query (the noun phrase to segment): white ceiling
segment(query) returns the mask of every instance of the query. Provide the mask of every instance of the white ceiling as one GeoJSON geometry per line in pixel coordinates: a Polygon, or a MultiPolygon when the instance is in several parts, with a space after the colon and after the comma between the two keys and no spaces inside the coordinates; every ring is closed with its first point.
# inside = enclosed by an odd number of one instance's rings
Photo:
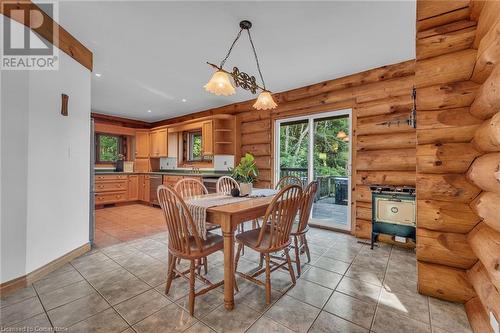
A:
{"type": "MultiPolygon", "coordinates": [[[[252,34],[268,89],[279,92],[389,64],[415,58],[415,1],[375,1],[370,1],[274,2],[219,2],[205,1],[201,2],[139,1],[126,2],[82,1],[60,2],[59,22],[94,53],[94,73],[101,73],[101,77],[92,76],[92,110],[97,112],[150,121],[165,119],[253,98],[251,94],[239,88],[234,96],[222,97],[210,94],[202,88],[213,72],[206,61],[218,64],[238,31],[238,22],[244,18],[253,22],[252,34]]],[[[247,36],[242,35],[226,65],[229,70],[236,64],[242,71],[258,76],[247,36]]]]}

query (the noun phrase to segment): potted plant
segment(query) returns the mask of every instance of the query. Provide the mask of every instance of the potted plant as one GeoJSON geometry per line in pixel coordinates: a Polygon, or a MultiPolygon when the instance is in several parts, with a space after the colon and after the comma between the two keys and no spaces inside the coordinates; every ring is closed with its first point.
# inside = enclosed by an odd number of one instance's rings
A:
{"type": "Polygon", "coordinates": [[[254,157],[251,153],[246,153],[244,157],[242,157],[239,164],[235,168],[229,169],[233,175],[231,175],[240,185],[240,196],[243,196],[251,194],[253,182],[257,179],[259,172],[256,166],[254,157]]]}

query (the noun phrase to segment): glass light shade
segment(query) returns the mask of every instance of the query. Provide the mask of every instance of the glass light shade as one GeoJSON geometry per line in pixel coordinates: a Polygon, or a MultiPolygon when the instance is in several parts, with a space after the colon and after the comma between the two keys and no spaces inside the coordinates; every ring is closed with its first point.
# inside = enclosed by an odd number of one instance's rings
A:
{"type": "Polygon", "coordinates": [[[260,110],[264,110],[273,109],[277,107],[277,105],[272,96],[270,92],[266,91],[262,91],[259,95],[256,101],[253,106],[255,109],[260,110]]]}
{"type": "Polygon", "coordinates": [[[344,142],[349,142],[349,137],[346,137],[342,139],[344,142]]]}
{"type": "Polygon", "coordinates": [[[343,130],[342,132],[342,130],[337,133],[337,138],[342,139],[343,139],[348,136],[347,135],[343,130]]]}
{"type": "Polygon", "coordinates": [[[228,74],[218,69],[213,75],[207,84],[204,86],[205,90],[218,96],[222,95],[226,96],[230,95],[235,94],[235,89],[231,83],[230,79],[228,74]]]}

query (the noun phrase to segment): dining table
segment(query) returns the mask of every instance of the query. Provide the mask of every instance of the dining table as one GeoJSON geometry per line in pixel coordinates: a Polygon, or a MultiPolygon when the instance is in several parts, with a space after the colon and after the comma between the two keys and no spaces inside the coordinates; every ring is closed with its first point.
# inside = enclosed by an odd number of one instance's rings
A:
{"type": "Polygon", "coordinates": [[[274,196],[249,198],[246,200],[213,207],[207,208],[206,213],[206,221],[215,224],[220,225],[223,237],[224,269],[224,305],[227,310],[231,310],[235,307],[234,300],[234,272],[235,240],[235,230],[239,224],[256,219],[265,215],[266,211],[270,204],[274,196]]]}

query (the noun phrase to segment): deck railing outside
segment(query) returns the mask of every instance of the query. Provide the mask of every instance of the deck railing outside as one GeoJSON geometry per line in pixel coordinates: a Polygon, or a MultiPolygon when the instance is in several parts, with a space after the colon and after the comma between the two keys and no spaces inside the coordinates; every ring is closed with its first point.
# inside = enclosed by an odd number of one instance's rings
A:
{"type": "MultiPolygon", "coordinates": [[[[333,176],[315,175],[315,178],[318,182],[318,192],[317,190],[315,201],[325,198],[330,197],[336,197],[335,202],[337,204],[347,204],[347,178],[345,177],[333,176]]],[[[280,167],[280,178],[286,176],[293,176],[297,177],[301,180],[303,184],[308,184],[308,170],[305,168],[292,168],[280,167]]]]}

